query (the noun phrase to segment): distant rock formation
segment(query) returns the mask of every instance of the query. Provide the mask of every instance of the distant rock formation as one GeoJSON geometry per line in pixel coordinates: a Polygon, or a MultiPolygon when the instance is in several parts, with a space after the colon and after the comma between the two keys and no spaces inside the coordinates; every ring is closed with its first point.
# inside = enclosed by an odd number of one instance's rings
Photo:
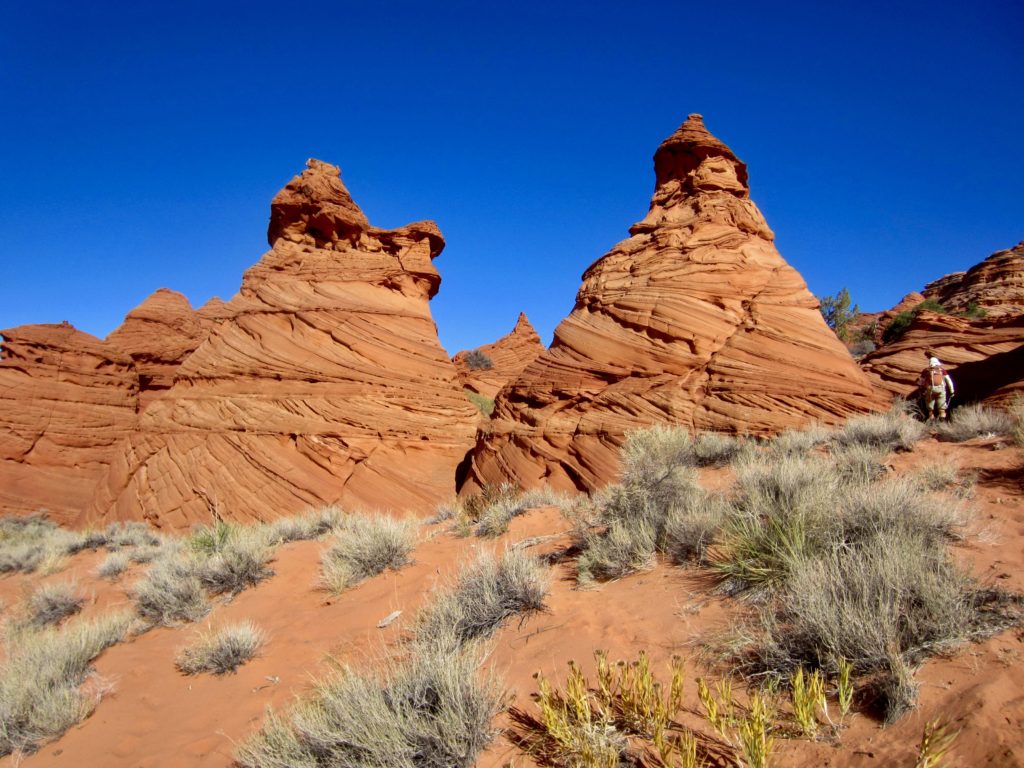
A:
{"type": "Polygon", "coordinates": [[[202,342],[216,323],[222,307],[215,303],[209,303],[199,312],[193,310],[185,295],[161,287],[128,314],[122,325],[108,335],[106,341],[130,356],[139,375],[140,407],[144,409],[154,399],[172,386],[177,368],[202,342]]]}
{"type": "Polygon", "coordinates": [[[452,358],[458,372],[459,379],[465,389],[493,399],[499,390],[519,375],[545,349],[539,336],[524,313],[520,313],[516,324],[511,332],[497,341],[472,350],[461,351],[452,358]],[[490,363],[490,368],[473,364],[480,354],[490,363]]]}
{"type": "Polygon", "coordinates": [[[100,478],[106,473],[117,443],[135,427],[139,395],[138,378],[131,358],[118,348],[65,324],[28,325],[2,331],[3,342],[0,346],[0,513],[23,514],[46,510],[54,520],[65,523],[75,518],[89,501],[100,478]]]}
{"type": "Polygon", "coordinates": [[[127,438],[85,517],[90,520],[145,518],[162,526],[182,527],[218,514],[228,519],[269,519],[330,502],[376,509],[424,509],[454,491],[454,469],[472,444],[477,413],[464,396],[453,366],[440,345],[428,305],[441,281],[432,263],[445,244],[434,222],[420,222],[390,231],[371,226],[342,183],[336,167],[311,159],[307,169],[273,199],[268,237],[272,249],[245,274],[240,292],[226,305],[200,309],[223,320],[177,370],[174,385],[145,409],[137,431],[127,438]]]}
{"type": "Polygon", "coordinates": [[[928,284],[923,291],[924,298],[936,300],[952,313],[965,313],[982,309],[987,317],[994,318],[1009,315],[1018,315],[1024,312],[1024,240],[1012,248],[995,253],[967,271],[950,274],[928,284]]]}
{"type": "Polygon", "coordinates": [[[557,327],[553,344],[500,393],[488,432],[480,435],[468,472],[467,487],[508,480],[527,487],[544,483],[590,490],[616,478],[618,449],[629,430],[654,423],[673,423],[697,430],[768,433],[816,421],[836,423],[853,414],[885,408],[888,398],[874,389],[820,315],[817,302],[798,273],[783,260],[772,243],[774,235],[749,196],[747,169],[728,147],[707,131],[699,115],[693,115],[657,149],[654,158],[656,185],[648,215],[630,229],[631,236],[586,270],[573,312],[557,327]]]}
{"type": "MultiPolygon", "coordinates": [[[[937,356],[950,371],[957,386],[957,402],[983,401],[991,404],[1004,403],[1024,390],[1024,246],[1023,242],[1013,248],[997,252],[965,272],[957,272],[930,282],[921,294],[911,294],[936,301],[952,314],[923,311],[918,313],[901,336],[876,350],[861,361],[862,369],[881,386],[895,395],[910,397],[915,394],[918,376],[927,363],[928,352],[937,356]]],[[[897,307],[881,315],[888,320],[877,323],[881,331],[901,309],[897,307]]]]}

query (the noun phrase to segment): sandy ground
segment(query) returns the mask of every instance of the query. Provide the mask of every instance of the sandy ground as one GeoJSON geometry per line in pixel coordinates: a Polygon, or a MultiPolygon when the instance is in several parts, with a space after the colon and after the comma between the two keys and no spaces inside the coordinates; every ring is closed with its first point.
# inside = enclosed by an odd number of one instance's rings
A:
{"type": "MultiPolygon", "coordinates": [[[[360,666],[379,663],[433,587],[450,579],[455,569],[482,548],[501,548],[536,537],[544,537],[530,552],[558,552],[568,544],[567,524],[554,509],[541,509],[514,520],[508,534],[495,541],[453,538],[441,525],[425,527],[412,565],[367,581],[335,598],[315,588],[322,542],[297,542],[278,549],[271,579],[217,607],[201,624],[154,630],[107,649],[96,662],[97,675],[113,687],[90,718],[22,761],[26,768],[100,766],[104,768],[202,768],[231,765],[233,746],[261,724],[266,706],[285,707],[337,662],[360,666]],[[243,619],[252,620],[270,637],[261,655],[234,674],[183,676],[174,667],[175,654],[201,629],[243,619]],[[403,614],[385,629],[376,628],[379,621],[396,609],[403,614]]],[[[686,658],[687,686],[684,709],[698,709],[694,679],[709,672],[697,660],[706,640],[725,630],[743,606],[714,594],[698,571],[663,566],[588,590],[576,589],[571,560],[554,564],[546,611],[509,624],[495,636],[487,663],[503,677],[515,705],[531,711],[536,671],[561,683],[571,658],[592,674],[594,649],[605,649],[612,658],[632,658],[645,649],[657,670],[664,670],[674,653],[686,658]]],[[[1024,631],[1018,628],[925,664],[916,674],[921,686],[919,707],[889,728],[858,714],[847,718],[838,743],[778,739],[773,766],[799,768],[826,766],[912,766],[924,723],[938,717],[962,730],[950,753],[950,765],[1024,767],[1024,631]]],[[[982,582],[1024,592],[1024,454],[990,439],[955,445],[927,439],[911,453],[891,456],[892,468],[904,473],[931,461],[956,460],[962,474],[977,475],[968,537],[954,551],[982,582]]],[[[106,554],[84,553],[46,581],[75,580],[89,599],[86,616],[130,606],[128,591],[143,570],[139,565],[114,584],[97,579],[92,572],[106,554]]],[[[478,763],[483,768],[533,763],[500,735],[478,763]]],[[[10,612],[40,579],[17,575],[0,578],[0,599],[10,612]]],[[[706,476],[706,484],[719,486],[729,479],[720,473],[706,476]]],[[[16,764],[9,756],[0,760],[0,768],[16,764]]]]}

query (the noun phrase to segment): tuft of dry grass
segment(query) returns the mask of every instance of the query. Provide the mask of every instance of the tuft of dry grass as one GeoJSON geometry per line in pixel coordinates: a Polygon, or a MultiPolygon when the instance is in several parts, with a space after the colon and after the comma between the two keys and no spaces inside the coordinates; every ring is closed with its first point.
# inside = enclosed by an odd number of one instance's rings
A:
{"type": "Polygon", "coordinates": [[[893,409],[886,413],[865,415],[849,419],[844,426],[833,434],[833,441],[840,446],[848,446],[854,444],[873,446],[889,451],[893,450],[906,451],[912,450],[915,443],[925,435],[925,427],[908,413],[902,403],[898,403],[893,409]]]}
{"type": "Polygon", "coordinates": [[[1000,410],[988,408],[979,404],[969,404],[953,410],[948,421],[936,423],[934,428],[940,440],[960,442],[983,436],[1010,435],[1014,429],[1014,420],[1010,413],[1000,410]]]}
{"type": "Polygon", "coordinates": [[[192,675],[206,672],[218,675],[236,671],[238,667],[253,658],[265,643],[265,634],[249,620],[199,634],[193,643],[181,649],[176,657],[176,667],[185,674],[192,675]]]}
{"type": "Polygon", "coordinates": [[[100,578],[109,579],[115,579],[124,573],[128,568],[131,561],[129,555],[123,552],[115,552],[108,555],[96,568],[96,573],[100,578]]]}
{"type": "Polygon", "coordinates": [[[312,697],[298,701],[284,717],[270,710],[263,728],[241,744],[234,757],[242,768],[363,768],[370,766],[393,768],[470,768],[493,737],[492,719],[503,706],[503,695],[495,678],[480,672],[482,656],[477,649],[452,650],[419,646],[415,652],[388,665],[385,673],[346,668],[316,684],[312,697]]]}
{"type": "Polygon", "coordinates": [[[65,619],[79,612],[85,601],[83,597],[78,594],[76,584],[70,583],[62,583],[44,584],[38,587],[28,598],[26,607],[27,613],[27,622],[36,627],[41,627],[58,624],[65,619]]]}
{"type": "Polygon", "coordinates": [[[294,541],[318,539],[339,527],[343,518],[343,512],[337,506],[329,505],[293,517],[281,518],[270,524],[268,537],[272,542],[285,543],[294,541]]]}
{"type": "Polygon", "coordinates": [[[399,520],[386,516],[373,516],[355,513],[346,516],[339,525],[332,544],[323,554],[321,560],[321,581],[325,588],[334,593],[339,593],[370,577],[377,575],[388,569],[396,570],[408,564],[417,541],[416,525],[410,520],[399,520]]]}
{"type": "Polygon", "coordinates": [[[436,592],[433,601],[417,615],[414,631],[417,643],[447,647],[460,647],[472,641],[488,637],[507,619],[512,616],[542,610],[548,590],[549,573],[536,560],[518,550],[507,550],[499,559],[486,552],[475,561],[463,566],[453,584],[436,592]]]}
{"type": "Polygon", "coordinates": [[[477,536],[486,537],[496,537],[505,533],[508,529],[511,520],[531,509],[546,506],[557,506],[564,509],[569,503],[566,497],[547,488],[538,488],[519,493],[504,493],[481,510],[474,530],[477,536]]]}
{"type": "Polygon", "coordinates": [[[196,621],[206,615],[211,607],[199,574],[199,564],[195,557],[186,553],[177,553],[157,561],[133,588],[137,613],[143,619],[153,625],[171,625],[175,623],[196,621]]]}
{"type": "Polygon", "coordinates": [[[89,673],[89,665],[103,650],[123,638],[131,622],[130,614],[118,614],[90,621],[80,621],[57,628],[36,629],[28,628],[7,635],[6,659],[0,666],[0,755],[32,752],[86,717],[98,703],[98,699],[79,688],[89,673]]]}
{"type": "Polygon", "coordinates": [[[273,548],[269,539],[269,531],[263,526],[239,526],[229,528],[230,533],[221,540],[219,532],[213,533],[213,549],[207,549],[207,544],[197,547],[195,533],[192,540],[193,550],[202,553],[198,560],[197,576],[204,587],[212,594],[225,594],[236,595],[274,574],[268,565],[273,556],[273,548]]]}

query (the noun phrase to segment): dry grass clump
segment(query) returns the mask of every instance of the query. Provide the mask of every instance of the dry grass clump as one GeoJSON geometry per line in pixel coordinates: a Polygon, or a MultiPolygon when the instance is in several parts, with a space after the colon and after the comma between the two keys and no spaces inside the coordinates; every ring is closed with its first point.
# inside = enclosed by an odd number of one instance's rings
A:
{"type": "Polygon", "coordinates": [[[129,567],[131,560],[128,554],[121,552],[115,552],[108,555],[96,568],[96,575],[105,579],[115,579],[125,572],[129,567]]]}
{"type": "Polygon", "coordinates": [[[415,634],[417,644],[447,647],[460,647],[472,641],[488,637],[507,619],[515,615],[541,610],[548,591],[548,573],[536,560],[519,551],[507,550],[499,559],[485,551],[476,561],[462,567],[453,585],[436,593],[431,604],[422,610],[416,619],[415,634]]]}
{"type": "Polygon", "coordinates": [[[1024,396],[1016,395],[1010,403],[1008,410],[1011,420],[1011,430],[1010,434],[1017,446],[1024,446],[1024,396]]]}
{"type": "Polygon", "coordinates": [[[716,432],[700,432],[692,438],[692,447],[694,462],[697,466],[722,466],[730,464],[744,457],[749,456],[753,448],[753,444],[745,438],[716,432]]]}
{"type": "Polygon", "coordinates": [[[509,492],[501,494],[498,498],[480,510],[475,528],[476,535],[483,537],[496,537],[505,533],[512,519],[538,507],[555,505],[563,509],[569,502],[565,496],[545,487],[521,492],[509,492]]]}
{"type": "Polygon", "coordinates": [[[253,658],[265,642],[265,634],[250,621],[245,621],[200,634],[194,643],[181,649],[176,659],[176,667],[185,674],[190,675],[206,672],[218,675],[236,671],[238,667],[253,658]]]}
{"type": "Polygon", "coordinates": [[[875,446],[889,451],[895,450],[909,451],[925,435],[925,427],[908,413],[902,403],[898,403],[889,412],[859,416],[849,419],[844,426],[833,434],[833,441],[842,447],[857,444],[875,446]]]}
{"type": "Polygon", "coordinates": [[[416,545],[417,535],[415,524],[409,520],[399,520],[386,516],[373,516],[355,513],[346,516],[340,525],[332,544],[323,554],[321,560],[321,581],[330,592],[339,593],[370,577],[377,575],[388,569],[396,570],[410,563],[410,556],[416,545]]]}
{"type": "Polygon", "coordinates": [[[851,485],[866,484],[879,480],[887,474],[888,470],[885,462],[888,452],[885,448],[877,446],[852,443],[853,444],[831,447],[831,457],[842,482],[851,485]]]}
{"type": "Polygon", "coordinates": [[[66,556],[81,535],[65,530],[47,518],[46,513],[36,513],[31,515],[0,517],[0,573],[20,572],[29,573],[40,571],[45,574],[53,573],[61,569],[66,561],[66,556]]]}
{"type": "Polygon", "coordinates": [[[211,606],[199,574],[199,564],[196,557],[180,552],[157,561],[133,588],[137,614],[152,625],[171,625],[175,623],[196,621],[208,613],[211,606]]]}
{"type": "Polygon", "coordinates": [[[667,551],[679,560],[701,556],[720,525],[723,507],[697,485],[693,441],[685,430],[662,426],[631,432],[622,451],[623,470],[620,483],[609,486],[596,497],[592,519],[582,518],[577,522],[577,536],[583,551],[577,562],[578,577],[581,583],[624,576],[652,564],[656,551],[667,551]]]}
{"type": "Polygon", "coordinates": [[[80,611],[85,601],[83,597],[78,594],[76,585],[72,583],[41,584],[29,597],[26,604],[27,622],[35,628],[58,624],[65,619],[80,611]]]}
{"type": "Polygon", "coordinates": [[[269,525],[269,540],[279,543],[285,543],[295,541],[317,539],[336,529],[341,523],[343,516],[342,510],[332,504],[321,508],[310,510],[298,516],[277,519],[269,525]]]}
{"type": "Polygon", "coordinates": [[[298,702],[284,717],[269,710],[265,726],[239,747],[235,757],[242,768],[363,768],[370,766],[393,768],[470,768],[493,736],[492,719],[503,706],[503,697],[496,679],[480,672],[481,654],[474,649],[456,650],[424,647],[387,666],[387,672],[367,672],[345,668],[328,679],[317,683],[311,698],[298,702]]]}
{"type": "Polygon", "coordinates": [[[789,456],[806,454],[815,448],[829,442],[833,434],[832,430],[820,424],[814,423],[801,430],[787,430],[777,435],[768,443],[767,450],[773,454],[789,456]]]}
{"type": "MultiPolygon", "coordinates": [[[[254,586],[274,573],[268,566],[274,551],[270,543],[267,529],[261,526],[231,526],[225,539],[217,541],[216,548],[198,559],[197,575],[204,587],[213,595],[224,594],[234,595],[254,586]]],[[[196,539],[192,539],[194,549],[196,539]]]]}
{"type": "Polygon", "coordinates": [[[1014,421],[1012,416],[1005,411],[988,408],[977,403],[960,407],[953,410],[948,421],[938,421],[934,428],[940,440],[960,442],[983,436],[1008,435],[1014,431],[1014,421]]]}
{"type": "Polygon", "coordinates": [[[100,652],[123,638],[132,620],[126,613],[89,621],[81,621],[59,628],[35,629],[27,628],[7,634],[6,643],[6,657],[0,668],[0,756],[16,752],[30,753],[43,743],[58,736],[88,715],[96,705],[98,697],[79,688],[89,674],[89,665],[100,652]]]}

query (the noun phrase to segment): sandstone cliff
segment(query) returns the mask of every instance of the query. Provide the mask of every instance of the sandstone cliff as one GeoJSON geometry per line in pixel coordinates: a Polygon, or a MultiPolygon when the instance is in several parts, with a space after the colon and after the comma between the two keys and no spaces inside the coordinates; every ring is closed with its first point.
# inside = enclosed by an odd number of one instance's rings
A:
{"type": "Polygon", "coordinates": [[[1024,240],[1013,248],[997,252],[965,272],[953,273],[928,284],[922,293],[926,298],[936,300],[952,313],[962,313],[976,309],[983,310],[986,317],[994,318],[1009,315],[1018,315],[1024,312],[1024,240]]]}
{"type": "Polygon", "coordinates": [[[464,388],[492,399],[501,388],[518,377],[525,367],[545,350],[540,338],[524,313],[520,313],[516,324],[511,332],[494,343],[485,345],[476,350],[459,352],[452,359],[464,388]],[[490,367],[475,366],[473,351],[482,355],[490,362],[490,367]]]}
{"type": "Polygon", "coordinates": [[[1,332],[0,358],[0,514],[24,514],[46,509],[56,521],[67,522],[76,517],[87,503],[113,457],[115,445],[135,426],[138,403],[138,378],[130,357],[115,347],[65,324],[23,326],[1,332]]]}
{"type": "Polygon", "coordinates": [[[618,448],[628,430],[658,422],[681,424],[695,430],[768,433],[814,421],[836,423],[855,413],[885,408],[888,398],[875,391],[819,314],[816,301],[797,272],[784,261],[772,243],[774,235],[749,196],[747,168],[727,146],[707,132],[699,115],[692,115],[654,154],[656,186],[647,217],[630,229],[631,234],[585,272],[573,312],[558,326],[552,346],[499,395],[490,431],[479,438],[469,470],[468,486],[509,480],[528,487],[541,482],[590,490],[616,478],[618,448]]]}
{"type": "Polygon", "coordinates": [[[182,527],[217,514],[230,519],[267,519],[330,502],[381,509],[425,509],[454,490],[454,469],[472,443],[476,412],[462,393],[454,368],[439,343],[428,305],[441,280],[432,263],[444,242],[433,222],[418,222],[393,231],[374,228],[348,194],[335,166],[313,160],[273,199],[268,237],[272,249],[245,274],[239,295],[213,313],[225,318],[178,369],[173,386],[145,409],[138,430],[127,438],[86,516],[91,519],[146,518],[160,525],[182,527]]]}

